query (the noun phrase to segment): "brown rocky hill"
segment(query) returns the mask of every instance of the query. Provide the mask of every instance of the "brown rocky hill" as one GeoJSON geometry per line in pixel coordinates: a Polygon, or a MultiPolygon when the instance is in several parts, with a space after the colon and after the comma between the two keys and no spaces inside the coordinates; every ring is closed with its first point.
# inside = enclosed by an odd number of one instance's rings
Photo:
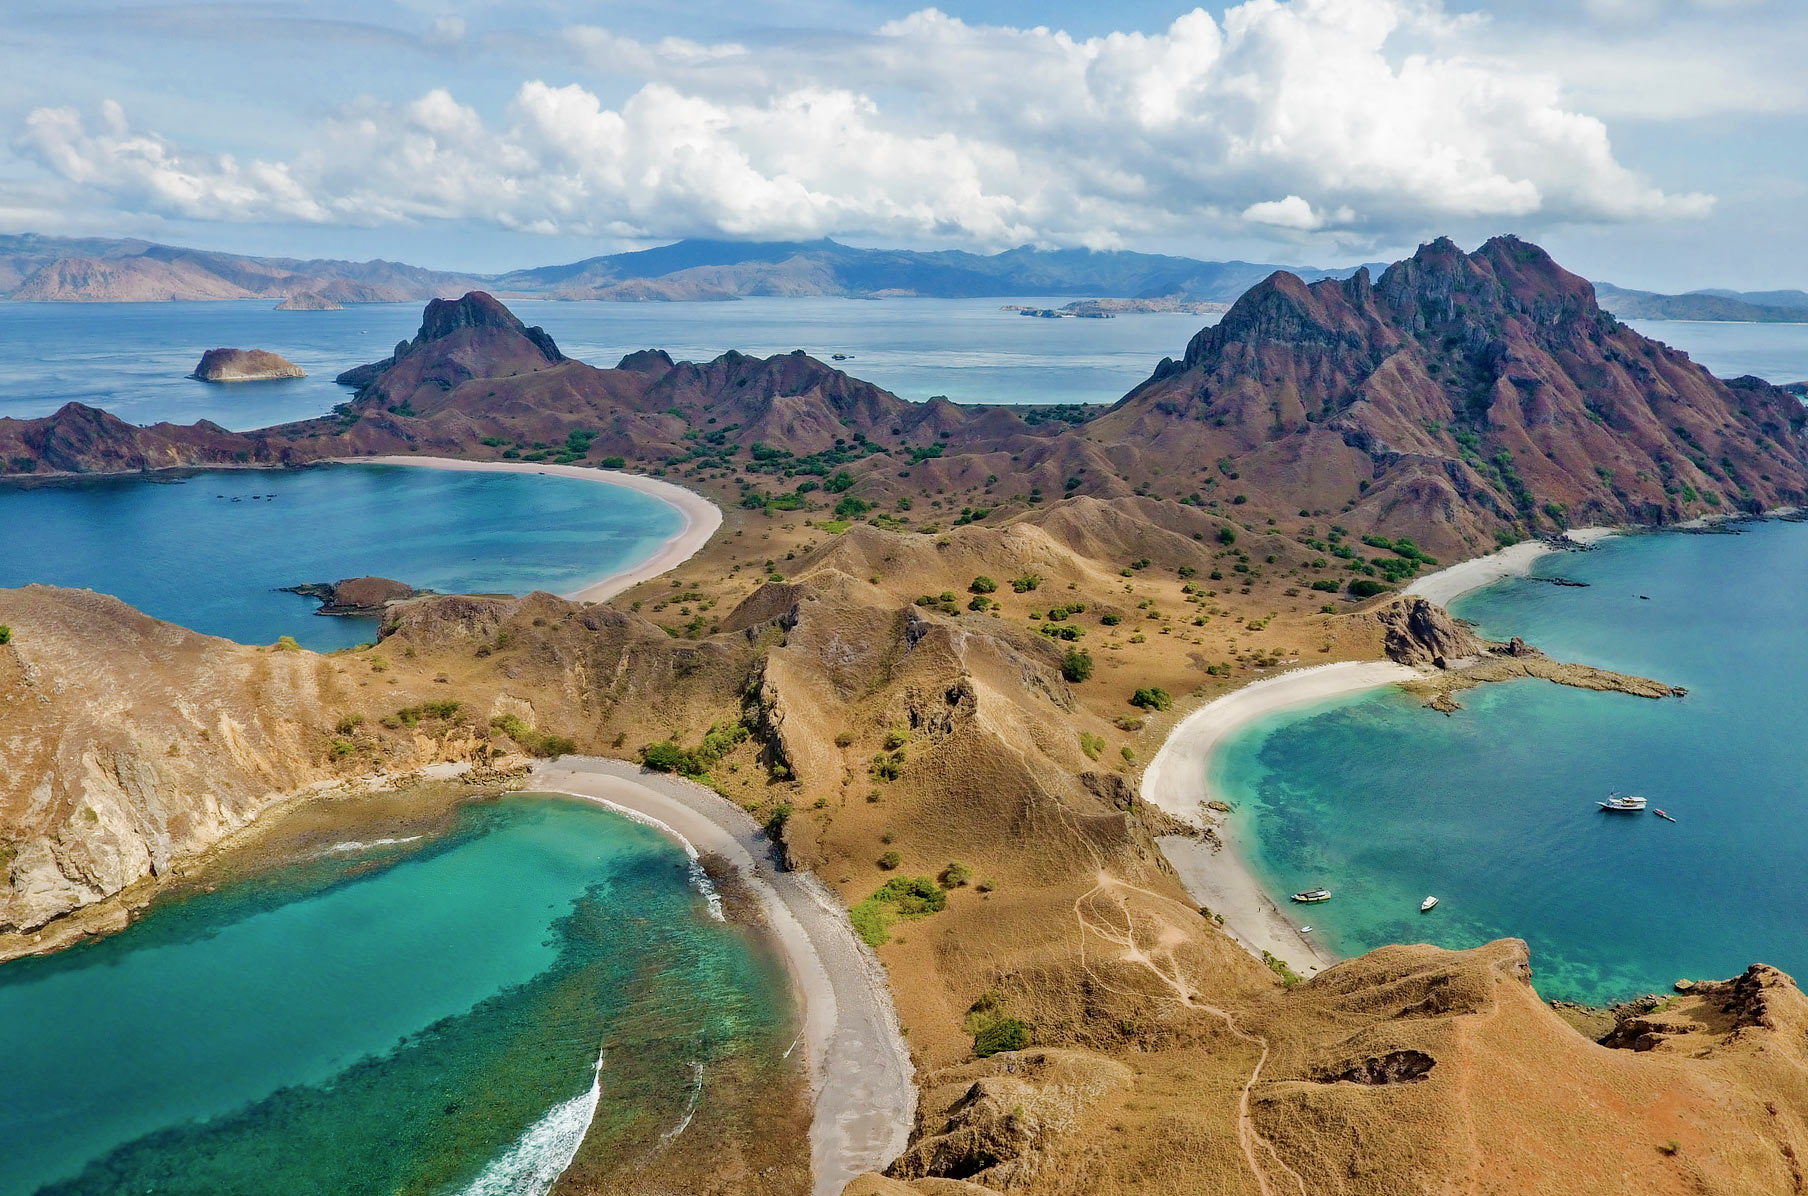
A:
{"type": "Polygon", "coordinates": [[[72,401],[50,416],[27,420],[0,417],[0,475],[108,474],[205,465],[245,464],[252,462],[256,441],[205,420],[192,425],[155,424],[147,427],[129,424],[110,413],[72,401]]]}
{"type": "Polygon", "coordinates": [[[1466,255],[1448,240],[1433,241],[1371,282],[1365,270],[1349,280],[1312,283],[1279,272],[1244,295],[1220,323],[1197,334],[1180,361],[1171,360],[1083,434],[1121,449],[1132,468],[1187,471],[1242,494],[1258,509],[1326,512],[1357,530],[1409,535],[1437,552],[1463,556],[1492,547],[1494,540],[1595,522],[1665,523],[1700,514],[1800,504],[1808,497],[1804,408],[1779,389],[1752,378],[1722,383],[1681,353],[1640,335],[1598,308],[1590,283],[1561,269],[1537,246],[1503,236],[1466,255]]]}

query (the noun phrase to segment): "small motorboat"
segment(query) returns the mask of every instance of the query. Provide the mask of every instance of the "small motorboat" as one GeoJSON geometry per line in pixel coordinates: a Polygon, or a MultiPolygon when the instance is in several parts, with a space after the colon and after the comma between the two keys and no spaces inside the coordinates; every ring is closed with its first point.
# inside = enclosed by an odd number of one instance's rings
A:
{"type": "Polygon", "coordinates": [[[1293,894],[1291,900],[1298,903],[1316,903],[1328,900],[1331,896],[1330,890],[1320,887],[1293,894]]]}
{"type": "Polygon", "coordinates": [[[1643,812],[1647,805],[1647,799],[1641,796],[1620,796],[1615,792],[1606,799],[1597,803],[1602,810],[1610,812],[1643,812]]]}
{"type": "Polygon", "coordinates": [[[1436,896],[1427,896],[1422,902],[1419,908],[1422,914],[1430,911],[1438,905],[1438,899],[1436,896]]]}
{"type": "Polygon", "coordinates": [[[1667,814],[1667,812],[1661,809],[1655,809],[1654,812],[1656,816],[1664,820],[1674,823],[1678,820],[1667,814]]]}

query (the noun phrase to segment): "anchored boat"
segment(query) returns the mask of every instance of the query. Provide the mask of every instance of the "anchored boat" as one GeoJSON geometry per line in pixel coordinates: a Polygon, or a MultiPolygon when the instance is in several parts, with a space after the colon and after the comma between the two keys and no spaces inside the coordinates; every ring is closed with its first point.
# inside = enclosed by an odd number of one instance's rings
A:
{"type": "Polygon", "coordinates": [[[1439,899],[1435,896],[1427,896],[1421,904],[1420,909],[1421,913],[1428,912],[1437,906],[1439,899]]]}
{"type": "Polygon", "coordinates": [[[1641,796],[1621,796],[1611,793],[1607,799],[1597,803],[1602,810],[1612,812],[1625,812],[1629,813],[1642,812],[1646,809],[1647,799],[1641,796]]]}
{"type": "Polygon", "coordinates": [[[1291,900],[1298,903],[1316,903],[1328,900],[1331,896],[1330,890],[1323,888],[1316,888],[1300,892],[1292,895],[1291,900]]]}

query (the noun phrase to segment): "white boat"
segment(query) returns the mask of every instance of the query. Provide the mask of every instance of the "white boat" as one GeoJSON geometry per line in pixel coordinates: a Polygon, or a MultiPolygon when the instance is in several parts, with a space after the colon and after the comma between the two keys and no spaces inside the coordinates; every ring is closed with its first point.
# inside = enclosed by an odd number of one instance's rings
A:
{"type": "Polygon", "coordinates": [[[1621,796],[1611,793],[1607,799],[1597,803],[1602,810],[1612,812],[1643,812],[1647,805],[1647,799],[1641,796],[1621,796]]]}
{"type": "Polygon", "coordinates": [[[1421,904],[1419,909],[1422,913],[1431,911],[1438,903],[1438,898],[1434,896],[1427,896],[1421,904]]]}
{"type": "Polygon", "coordinates": [[[1291,895],[1291,900],[1298,903],[1316,903],[1328,900],[1332,893],[1327,889],[1321,888],[1316,888],[1291,895]]]}

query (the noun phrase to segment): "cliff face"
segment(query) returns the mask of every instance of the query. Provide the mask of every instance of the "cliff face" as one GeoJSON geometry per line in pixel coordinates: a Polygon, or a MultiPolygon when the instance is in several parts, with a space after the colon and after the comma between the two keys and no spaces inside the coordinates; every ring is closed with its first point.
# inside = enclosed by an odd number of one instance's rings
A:
{"type": "Polygon", "coordinates": [[[1218,325],[1198,333],[1179,362],[1164,362],[1151,378],[1090,428],[1091,434],[1175,459],[1234,461],[1249,501],[1270,508],[1323,508],[1354,528],[1411,534],[1435,551],[1461,555],[1490,547],[1495,538],[1594,522],[1667,522],[1696,515],[1801,503],[1808,494],[1804,409],[1778,389],[1752,380],[1724,384],[1674,350],[1640,336],[1598,308],[1590,284],[1558,267],[1541,249],[1513,238],[1497,238],[1470,255],[1441,239],[1381,275],[1310,284],[1280,273],[1245,294],[1218,325]]]}

